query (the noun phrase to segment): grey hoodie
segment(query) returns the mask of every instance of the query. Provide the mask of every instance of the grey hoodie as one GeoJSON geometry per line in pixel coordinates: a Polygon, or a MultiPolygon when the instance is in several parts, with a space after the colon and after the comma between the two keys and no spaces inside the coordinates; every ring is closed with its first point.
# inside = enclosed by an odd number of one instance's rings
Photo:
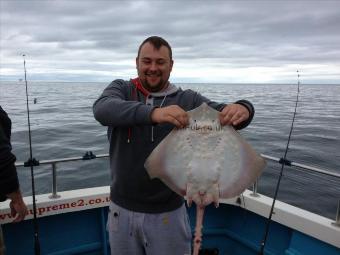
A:
{"type": "MultiPolygon", "coordinates": [[[[148,213],[159,213],[173,210],[179,208],[183,202],[183,198],[172,191],[158,179],[150,179],[144,167],[144,163],[146,159],[152,151],[168,133],[172,130],[174,126],[170,124],[153,124],[151,120],[151,113],[155,107],[162,107],[172,105],[178,105],[186,111],[192,110],[205,102],[212,107],[220,111],[224,108],[225,104],[221,104],[214,102],[191,90],[183,90],[170,83],[163,92],[146,94],[145,92],[135,86],[132,81],[115,80],[104,90],[102,94],[94,103],[93,108],[95,118],[103,125],[108,127],[108,138],[110,142],[110,162],[112,182],[111,183],[111,192],[110,196],[112,201],[120,206],[133,211],[148,213]]],[[[254,109],[251,103],[245,100],[235,102],[246,106],[250,113],[250,118],[245,122],[236,127],[238,129],[245,127],[251,122],[254,114],[254,109]]]]}

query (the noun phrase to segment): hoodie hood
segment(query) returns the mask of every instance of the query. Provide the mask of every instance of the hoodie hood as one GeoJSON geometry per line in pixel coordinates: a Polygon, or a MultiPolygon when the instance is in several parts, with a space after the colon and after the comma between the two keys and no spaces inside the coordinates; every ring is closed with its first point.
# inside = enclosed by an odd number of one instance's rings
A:
{"type": "Polygon", "coordinates": [[[169,82],[168,81],[168,85],[163,91],[150,93],[148,94],[154,97],[162,97],[170,95],[175,93],[180,89],[173,84],[169,82]]]}
{"type": "Polygon", "coordinates": [[[134,85],[138,91],[139,91],[146,97],[152,96],[153,97],[164,97],[175,93],[180,89],[177,87],[173,84],[169,82],[168,81],[168,86],[163,90],[159,92],[150,92],[145,89],[142,85],[138,77],[137,78],[131,79],[131,81],[134,85]]]}

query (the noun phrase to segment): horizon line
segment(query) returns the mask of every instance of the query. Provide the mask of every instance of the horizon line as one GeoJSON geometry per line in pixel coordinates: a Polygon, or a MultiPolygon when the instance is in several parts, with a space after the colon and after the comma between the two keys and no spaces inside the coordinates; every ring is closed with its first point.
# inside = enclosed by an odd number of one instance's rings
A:
{"type": "MultiPolygon", "coordinates": [[[[210,84],[231,85],[241,85],[245,84],[252,85],[250,84],[257,85],[295,85],[298,83],[296,82],[208,82],[193,82],[180,81],[176,82],[172,82],[170,83],[177,84],[210,84]]],[[[114,80],[108,81],[95,81],[73,80],[29,80],[27,81],[36,82],[45,82],[52,83],[50,82],[59,83],[105,83],[109,84],[114,80]]],[[[332,83],[334,82],[323,83],[317,82],[312,82],[306,83],[300,82],[300,85],[340,85],[340,82],[332,83]]],[[[21,79],[15,80],[2,80],[0,77],[0,82],[24,82],[24,80],[19,80],[21,79]]]]}

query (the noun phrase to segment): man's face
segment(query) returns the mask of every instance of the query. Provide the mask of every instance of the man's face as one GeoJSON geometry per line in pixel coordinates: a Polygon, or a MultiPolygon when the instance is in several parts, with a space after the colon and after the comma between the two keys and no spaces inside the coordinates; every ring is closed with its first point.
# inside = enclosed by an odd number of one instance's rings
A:
{"type": "Polygon", "coordinates": [[[158,51],[151,43],[145,43],[142,47],[140,51],[139,57],[136,58],[136,65],[138,73],[139,78],[144,88],[151,92],[158,92],[162,90],[167,84],[173,64],[173,62],[170,58],[168,48],[162,45],[158,51]]]}

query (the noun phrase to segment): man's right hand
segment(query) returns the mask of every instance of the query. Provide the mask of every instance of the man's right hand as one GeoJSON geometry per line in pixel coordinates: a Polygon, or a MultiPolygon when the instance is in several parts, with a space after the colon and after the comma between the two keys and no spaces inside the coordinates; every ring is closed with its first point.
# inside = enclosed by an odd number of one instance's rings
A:
{"type": "Polygon", "coordinates": [[[187,112],[186,112],[180,107],[176,105],[173,105],[161,108],[156,108],[152,111],[151,116],[151,118],[152,122],[160,124],[161,123],[170,123],[174,125],[178,128],[182,128],[186,127],[189,123],[189,118],[187,112]]]}
{"type": "Polygon", "coordinates": [[[16,217],[15,218],[13,221],[13,222],[17,222],[22,221],[25,217],[27,213],[27,208],[24,202],[20,191],[19,190],[6,195],[11,200],[10,204],[11,212],[12,217],[16,217]]]}

